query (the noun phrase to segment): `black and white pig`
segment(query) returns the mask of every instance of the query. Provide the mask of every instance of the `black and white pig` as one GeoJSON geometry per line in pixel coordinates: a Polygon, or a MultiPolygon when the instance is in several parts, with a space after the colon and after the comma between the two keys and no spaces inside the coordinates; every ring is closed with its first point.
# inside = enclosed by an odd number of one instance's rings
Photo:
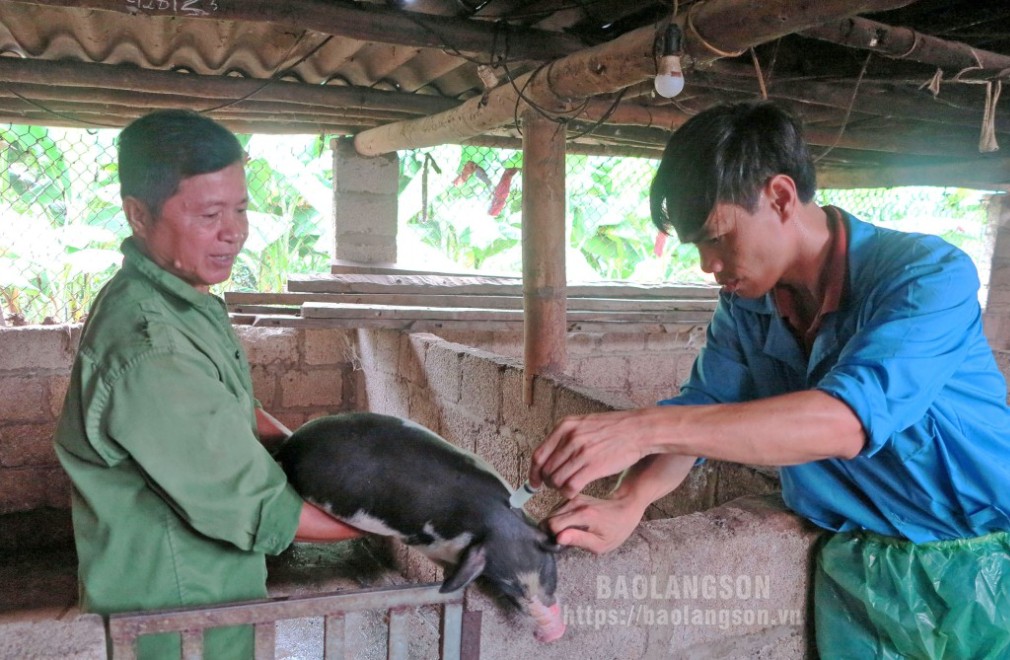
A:
{"type": "Polygon", "coordinates": [[[547,642],[561,638],[565,629],[555,595],[557,579],[555,555],[560,547],[521,510],[509,506],[510,485],[489,465],[476,456],[455,447],[425,427],[408,420],[371,413],[347,413],[315,419],[301,427],[289,437],[275,454],[292,484],[302,497],[340,520],[367,532],[398,538],[447,568],[441,592],[455,591],[482,575],[495,589],[536,620],[536,639],[547,642]]]}

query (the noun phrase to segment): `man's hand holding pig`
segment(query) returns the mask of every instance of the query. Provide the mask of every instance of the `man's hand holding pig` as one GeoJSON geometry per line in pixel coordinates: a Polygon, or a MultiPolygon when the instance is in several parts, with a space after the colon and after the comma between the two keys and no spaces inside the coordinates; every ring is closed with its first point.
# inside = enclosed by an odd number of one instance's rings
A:
{"type": "Polygon", "coordinates": [[[532,485],[537,488],[543,483],[558,491],[567,498],[573,498],[594,480],[618,473],[632,466],[649,453],[646,448],[655,429],[641,421],[647,416],[644,410],[598,413],[580,417],[568,417],[561,421],[534,453],[529,476],[532,485]]]}
{"type": "Polygon", "coordinates": [[[534,453],[529,476],[532,485],[538,486],[542,483],[559,490],[569,500],[548,517],[546,523],[561,544],[580,547],[595,553],[609,552],[623,543],[634,530],[648,505],[680,484],[696,460],[693,456],[669,454],[656,455],[647,448],[658,444],[653,436],[660,427],[651,416],[658,409],[642,409],[634,411],[617,411],[564,419],[534,453]],[[601,499],[579,494],[591,481],[626,470],[621,481],[608,498],[601,499]]]}
{"type": "Polygon", "coordinates": [[[605,499],[601,499],[581,494],[566,502],[551,514],[545,521],[560,545],[580,547],[596,554],[606,553],[617,548],[631,535],[641,518],[644,510],[630,497],[622,498],[615,495],[605,499]]]}

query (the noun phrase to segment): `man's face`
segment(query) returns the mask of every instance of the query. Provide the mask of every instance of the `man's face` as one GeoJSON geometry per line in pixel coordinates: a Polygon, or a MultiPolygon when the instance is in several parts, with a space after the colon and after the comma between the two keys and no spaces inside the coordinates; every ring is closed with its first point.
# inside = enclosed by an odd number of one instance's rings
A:
{"type": "Polygon", "coordinates": [[[712,274],[725,291],[737,294],[745,298],[757,298],[771,290],[783,276],[788,262],[788,242],[782,240],[780,216],[772,209],[766,195],[762,192],[754,213],[734,204],[718,203],[714,208],[698,237],[693,242],[699,251],[701,267],[705,272],[712,274]]]}
{"type": "Polygon", "coordinates": [[[218,171],[182,179],[176,194],[164,201],[159,218],[152,218],[145,205],[134,198],[127,198],[124,203],[131,226],[143,252],[162,268],[182,279],[200,291],[207,292],[210,286],[228,280],[235,260],[248,234],[247,208],[248,202],[245,173],[242,163],[236,163],[218,171]]]}

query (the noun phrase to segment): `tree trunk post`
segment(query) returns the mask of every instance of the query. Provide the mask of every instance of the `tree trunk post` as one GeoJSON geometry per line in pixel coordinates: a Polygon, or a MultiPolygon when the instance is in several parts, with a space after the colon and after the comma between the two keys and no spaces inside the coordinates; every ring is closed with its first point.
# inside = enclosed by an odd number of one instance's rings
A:
{"type": "Polygon", "coordinates": [[[530,109],[523,114],[522,223],[522,245],[524,312],[524,400],[527,405],[533,404],[533,383],[535,375],[562,372],[566,362],[566,330],[565,209],[565,127],[530,109]]]}

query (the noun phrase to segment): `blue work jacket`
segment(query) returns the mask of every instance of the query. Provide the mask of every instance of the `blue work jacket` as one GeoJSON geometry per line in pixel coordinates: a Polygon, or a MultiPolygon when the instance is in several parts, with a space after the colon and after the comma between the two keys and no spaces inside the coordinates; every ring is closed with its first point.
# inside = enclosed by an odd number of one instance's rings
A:
{"type": "Polygon", "coordinates": [[[1010,413],[1006,401],[1006,385],[982,330],[978,274],[967,254],[937,237],[878,228],[843,213],[848,231],[848,274],[839,310],[825,316],[808,358],[776,308],[771,294],[754,300],[723,293],[708,330],[707,341],[678,397],[660,403],[670,405],[741,402],[810,389],[821,390],[846,403],[861,421],[868,441],[859,455],[851,460],[827,459],[780,469],[784,501],[793,511],[826,529],[836,531],[865,530],[918,542],[973,537],[1010,527],[1010,413]]]}

